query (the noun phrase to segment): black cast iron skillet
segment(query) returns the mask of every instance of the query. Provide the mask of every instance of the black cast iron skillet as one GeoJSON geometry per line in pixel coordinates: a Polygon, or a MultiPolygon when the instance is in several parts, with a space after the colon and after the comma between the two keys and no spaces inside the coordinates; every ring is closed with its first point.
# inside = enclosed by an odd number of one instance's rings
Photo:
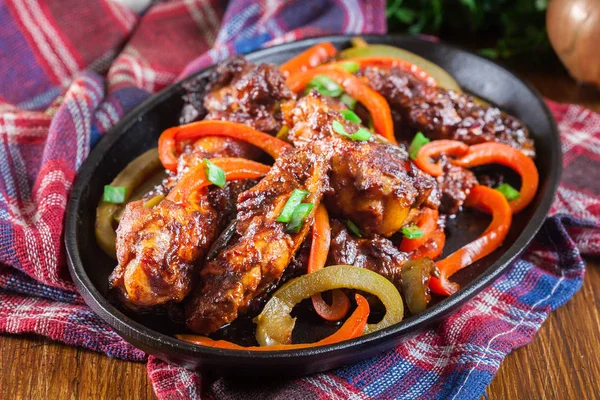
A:
{"type": "MultiPolygon", "coordinates": [[[[67,212],[65,239],[70,271],[75,284],[89,306],[124,338],[137,347],[160,358],[186,367],[238,375],[295,375],[319,372],[369,357],[393,347],[454,311],[495,280],[524,249],[541,226],[548,212],[559,181],[561,169],[561,150],[559,137],[553,117],[539,95],[512,73],[490,61],[455,47],[405,36],[364,36],[369,43],[390,44],[416,53],[434,62],[452,74],[465,91],[479,96],[524,121],[531,131],[536,143],[537,155],[536,163],[540,173],[540,186],[534,202],[516,217],[504,245],[492,254],[456,275],[456,280],[464,286],[457,294],[439,301],[422,313],[404,320],[395,326],[352,340],[328,346],[290,351],[266,352],[234,351],[197,346],[177,340],[172,335],[179,328],[170,326],[163,316],[127,316],[107,300],[107,278],[115,264],[96,244],[94,233],[95,210],[104,188],[127,163],[148,149],[156,146],[158,137],[164,129],[176,125],[183,104],[181,83],[175,84],[152,97],[130,113],[108,133],[93,150],[79,171],[71,196],[67,212]]],[[[255,62],[281,63],[320,41],[330,41],[339,48],[349,47],[350,36],[331,36],[300,41],[254,52],[246,57],[255,62]]],[[[452,251],[480,232],[487,223],[486,219],[466,214],[450,224],[446,252],[452,251]]],[[[298,329],[309,333],[321,329],[307,321],[298,329]]]]}

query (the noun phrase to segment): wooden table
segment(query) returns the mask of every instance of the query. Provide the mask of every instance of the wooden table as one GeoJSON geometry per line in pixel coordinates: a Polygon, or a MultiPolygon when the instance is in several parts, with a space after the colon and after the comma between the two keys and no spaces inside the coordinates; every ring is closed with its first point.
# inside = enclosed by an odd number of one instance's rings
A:
{"type": "MultiPolygon", "coordinates": [[[[600,399],[600,262],[596,260],[587,260],[587,271],[583,287],[570,302],[552,314],[544,324],[532,343],[514,352],[507,357],[487,391],[489,399],[600,399]]],[[[147,399],[154,398],[146,373],[145,364],[115,360],[93,352],[56,343],[46,339],[3,336],[0,340],[0,399],[61,399],[65,398],[82,399],[147,399]]],[[[581,104],[600,112],[600,91],[578,87],[563,71],[553,72],[536,72],[521,72],[542,94],[554,100],[581,104]]]]}

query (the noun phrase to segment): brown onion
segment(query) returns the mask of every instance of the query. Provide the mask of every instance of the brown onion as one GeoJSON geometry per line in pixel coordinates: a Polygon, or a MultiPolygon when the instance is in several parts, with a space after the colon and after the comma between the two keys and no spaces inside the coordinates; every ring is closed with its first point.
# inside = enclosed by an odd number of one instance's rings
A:
{"type": "Polygon", "coordinates": [[[573,78],[581,82],[590,83],[600,86],[600,36],[600,0],[552,0],[548,7],[546,21],[549,38],[554,49],[573,78]]]}

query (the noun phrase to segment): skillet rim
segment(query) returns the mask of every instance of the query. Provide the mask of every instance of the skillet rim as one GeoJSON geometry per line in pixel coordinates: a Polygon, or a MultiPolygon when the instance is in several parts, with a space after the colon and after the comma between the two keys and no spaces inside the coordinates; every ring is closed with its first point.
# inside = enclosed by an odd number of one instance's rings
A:
{"type": "MultiPolygon", "coordinates": [[[[145,111],[165,101],[181,89],[181,82],[209,72],[213,66],[198,72],[185,79],[172,85],[153,95],[129,112],[123,119],[110,129],[92,150],[77,173],[66,211],[65,232],[65,244],[69,271],[77,288],[89,307],[128,341],[141,341],[145,346],[161,352],[176,353],[180,356],[198,360],[201,368],[241,363],[247,366],[259,366],[264,361],[280,361],[293,359],[300,363],[316,356],[327,356],[333,358],[343,358],[347,350],[371,350],[376,347],[378,352],[397,345],[402,337],[416,333],[451,313],[489,285],[505,271],[527,246],[541,227],[549,211],[558,187],[562,170],[562,155],[559,131],[553,116],[539,92],[512,72],[495,62],[453,45],[437,42],[441,50],[457,54],[466,53],[493,68],[498,68],[527,87],[541,107],[550,124],[551,135],[545,140],[552,140],[549,147],[553,150],[549,156],[551,168],[547,171],[547,186],[539,205],[534,211],[528,224],[505,252],[478,277],[465,286],[457,293],[444,299],[422,313],[408,318],[397,324],[376,332],[350,340],[330,345],[296,350],[254,352],[249,350],[229,350],[195,345],[155,331],[129,318],[114,306],[98,291],[85,271],[77,242],[77,218],[82,196],[87,182],[106,153],[120,139],[145,111]],[[201,363],[206,355],[206,364],[201,363]]],[[[345,42],[357,35],[326,35],[278,45],[244,55],[254,61],[272,54],[307,47],[321,41],[345,42]]],[[[407,41],[432,42],[414,36],[388,35],[359,35],[367,40],[375,43],[383,41],[407,41]]]]}

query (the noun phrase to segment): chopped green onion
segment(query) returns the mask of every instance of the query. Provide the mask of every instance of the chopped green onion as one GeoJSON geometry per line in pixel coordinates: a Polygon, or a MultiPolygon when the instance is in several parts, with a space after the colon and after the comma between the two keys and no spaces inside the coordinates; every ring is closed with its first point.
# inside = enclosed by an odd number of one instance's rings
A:
{"type": "Polygon", "coordinates": [[[203,161],[205,168],[205,173],[209,181],[215,185],[222,188],[225,186],[226,180],[226,176],[224,171],[219,167],[204,157],[203,161]]]}
{"type": "Polygon", "coordinates": [[[349,230],[356,236],[360,238],[363,236],[358,226],[352,221],[348,219],[347,221],[346,219],[346,224],[349,230]]]}
{"type": "Polygon", "coordinates": [[[304,190],[295,189],[290,196],[277,219],[275,220],[278,222],[289,222],[292,218],[293,213],[297,206],[305,199],[309,192],[304,190]]]}
{"type": "Polygon", "coordinates": [[[356,141],[365,141],[371,138],[372,134],[367,130],[363,128],[359,128],[359,130],[353,134],[352,134],[348,136],[351,140],[356,141]]]}
{"type": "Polygon", "coordinates": [[[409,239],[415,239],[420,238],[422,237],[424,233],[423,232],[419,227],[415,225],[410,225],[412,226],[404,227],[402,228],[402,232],[405,237],[409,239]]]}
{"type": "Polygon", "coordinates": [[[104,188],[103,201],[110,203],[119,204],[123,204],[126,200],[126,194],[128,188],[124,187],[105,185],[104,188]]]}
{"type": "Polygon", "coordinates": [[[316,75],[309,83],[307,86],[307,92],[311,90],[311,89],[315,89],[323,95],[331,97],[338,97],[344,92],[343,88],[339,85],[332,79],[324,75],[316,75]]]}
{"type": "Polygon", "coordinates": [[[350,134],[346,131],[343,125],[338,121],[333,121],[332,125],[332,129],[337,133],[354,141],[366,141],[372,136],[370,132],[364,128],[360,128],[356,133],[350,134]]]}
{"type": "Polygon", "coordinates": [[[348,72],[352,74],[356,73],[360,68],[360,65],[356,62],[348,61],[346,62],[341,62],[340,65],[348,72]]]}
{"type": "Polygon", "coordinates": [[[290,221],[286,227],[286,232],[291,233],[298,233],[301,229],[306,219],[310,213],[314,206],[314,204],[303,203],[296,206],[293,212],[292,217],[290,221]]]}
{"type": "Polygon", "coordinates": [[[496,190],[503,194],[505,198],[509,201],[515,200],[516,199],[520,197],[520,195],[519,191],[514,188],[509,184],[507,183],[503,183],[503,184],[497,187],[496,190]]]}
{"type": "Polygon", "coordinates": [[[343,125],[338,121],[337,120],[332,122],[332,129],[337,133],[344,136],[348,136],[348,134],[345,129],[343,125]]]}
{"type": "Polygon", "coordinates": [[[349,109],[354,110],[355,106],[356,106],[357,100],[350,96],[346,93],[345,93],[340,96],[339,100],[349,108],[349,109]]]}
{"type": "Polygon", "coordinates": [[[345,119],[351,122],[357,123],[361,123],[362,122],[361,120],[353,111],[349,110],[344,110],[340,111],[341,114],[344,118],[345,119]]]}
{"type": "Polygon", "coordinates": [[[409,147],[409,155],[412,160],[416,159],[419,151],[422,146],[430,142],[431,141],[420,132],[418,132],[413,139],[409,147]]]}

